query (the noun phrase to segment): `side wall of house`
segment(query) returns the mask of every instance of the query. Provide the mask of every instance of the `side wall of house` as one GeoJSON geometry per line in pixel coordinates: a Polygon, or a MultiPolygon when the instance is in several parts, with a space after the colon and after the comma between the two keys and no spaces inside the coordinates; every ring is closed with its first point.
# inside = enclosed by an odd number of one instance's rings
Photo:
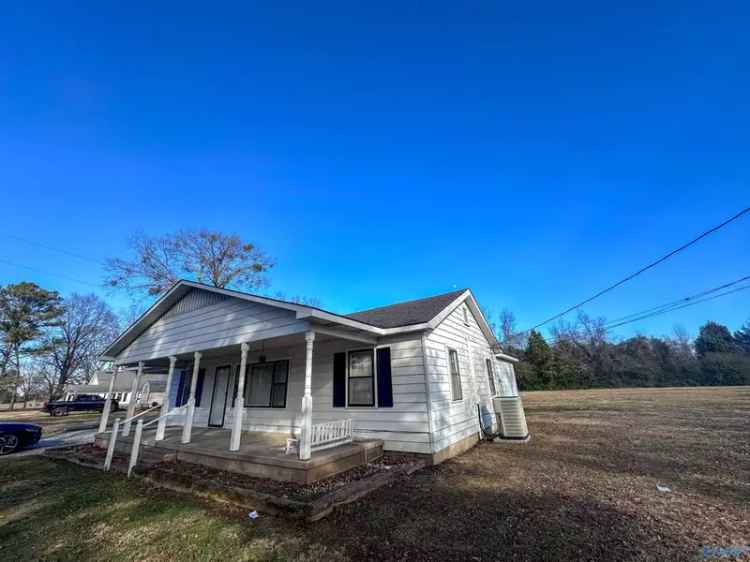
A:
{"type": "MultiPolygon", "coordinates": [[[[367,344],[344,340],[326,340],[319,335],[314,344],[312,384],[313,410],[313,424],[351,418],[355,437],[362,438],[383,439],[386,450],[428,454],[431,452],[421,335],[383,339],[376,347],[390,347],[393,396],[393,407],[333,407],[333,358],[335,353],[370,348],[367,344]]],[[[290,361],[286,408],[266,408],[246,407],[242,428],[247,431],[265,431],[298,434],[301,422],[301,402],[304,390],[305,346],[302,342],[298,345],[280,348],[265,348],[262,352],[267,361],[286,359],[290,361]]],[[[238,368],[240,357],[238,352],[233,355],[201,361],[201,367],[206,368],[200,407],[195,410],[195,426],[207,426],[208,422],[216,368],[225,365],[232,365],[230,388],[234,388],[234,375],[238,368]]],[[[225,411],[224,427],[231,427],[234,414],[232,394],[230,390],[225,411]]],[[[174,377],[169,394],[171,407],[175,404],[180,375],[174,377]]],[[[261,344],[252,345],[248,360],[249,365],[257,361],[262,353],[256,349],[261,344]]],[[[170,423],[181,423],[181,418],[174,416],[170,423]]]]}
{"type": "MultiPolygon", "coordinates": [[[[494,366],[495,359],[488,341],[469,307],[462,303],[430,333],[424,339],[427,377],[430,387],[433,445],[434,454],[461,443],[467,443],[480,436],[479,418],[477,404],[481,407],[483,423],[487,429],[494,426],[495,419],[493,414],[492,395],[486,364],[488,358],[494,366]],[[449,363],[449,349],[454,349],[458,354],[462,396],[461,400],[453,396],[449,363]],[[464,322],[464,309],[468,322],[464,322]]],[[[498,381],[495,375],[495,385],[497,390],[498,381]]]]}

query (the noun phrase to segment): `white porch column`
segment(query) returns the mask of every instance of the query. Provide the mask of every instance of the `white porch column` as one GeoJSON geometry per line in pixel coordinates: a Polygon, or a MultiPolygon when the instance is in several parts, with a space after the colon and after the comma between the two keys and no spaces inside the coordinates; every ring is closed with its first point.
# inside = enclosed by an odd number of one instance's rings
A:
{"type": "Polygon", "coordinates": [[[119,370],[119,366],[115,364],[113,367],[113,374],[109,384],[107,396],[100,421],[98,432],[102,433],[106,431],[106,429],[111,408],[111,402],[116,378],[119,370]]]}
{"type": "Polygon", "coordinates": [[[156,435],[155,439],[159,441],[164,439],[167,420],[166,417],[170,409],[169,398],[177,357],[171,356],[169,358],[170,362],[166,384],[166,389],[160,411],[160,418],[157,425],[156,435]]]}
{"type": "MultiPolygon", "coordinates": [[[[126,418],[132,418],[135,412],[136,398],[141,379],[143,372],[144,364],[141,360],[138,364],[137,372],[131,385],[131,391],[130,398],[127,409],[127,414],[126,418]]],[[[126,421],[123,430],[123,436],[129,436],[132,421],[126,421]]]]}
{"type": "Polygon", "coordinates": [[[244,399],[245,375],[249,346],[246,342],[241,345],[241,361],[238,375],[237,396],[234,405],[234,417],[231,435],[230,446],[230,451],[235,451],[239,450],[241,442],[241,438],[242,420],[244,412],[244,399]]]}
{"type": "Polygon", "coordinates": [[[190,443],[192,427],[195,409],[195,395],[196,391],[200,360],[203,355],[199,352],[194,352],[194,361],[189,398],[187,404],[187,411],[185,417],[181,442],[184,444],[190,443]]]}
{"type": "Polygon", "coordinates": [[[312,374],[313,346],[315,335],[315,331],[310,331],[305,334],[306,348],[305,376],[304,395],[302,399],[302,420],[301,433],[299,443],[299,456],[300,460],[308,460],[311,456],[312,411],[311,380],[312,374]]]}

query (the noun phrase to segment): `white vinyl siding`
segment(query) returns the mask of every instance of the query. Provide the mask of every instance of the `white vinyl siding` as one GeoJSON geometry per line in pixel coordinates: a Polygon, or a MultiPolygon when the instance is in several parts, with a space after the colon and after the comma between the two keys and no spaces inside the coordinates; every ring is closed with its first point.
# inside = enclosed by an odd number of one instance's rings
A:
{"type": "Polygon", "coordinates": [[[308,324],[301,320],[297,320],[294,312],[266,305],[231,298],[177,314],[167,314],[161,317],[128,346],[118,358],[121,363],[162,358],[169,356],[231,345],[268,338],[303,332],[308,329],[308,324]]]}
{"type": "MultiPolygon", "coordinates": [[[[350,418],[353,422],[354,438],[369,439],[383,439],[385,450],[429,454],[431,451],[421,338],[421,334],[382,338],[377,347],[391,347],[393,407],[381,408],[369,406],[333,407],[333,354],[356,349],[354,342],[345,340],[316,340],[314,344],[312,384],[313,410],[313,424],[350,418]]],[[[242,427],[246,431],[264,431],[297,434],[301,424],[301,402],[304,390],[305,343],[301,336],[299,345],[274,348],[265,347],[263,353],[269,362],[281,359],[290,359],[286,408],[246,407],[242,427]]],[[[239,349],[236,354],[201,360],[201,367],[206,369],[203,392],[205,399],[195,414],[195,426],[207,427],[215,367],[232,363],[235,374],[240,360],[239,349]]],[[[225,418],[225,428],[229,428],[233,419],[233,396],[230,391],[225,418]]],[[[259,353],[250,352],[248,363],[258,362],[259,353]]],[[[177,377],[176,375],[170,393],[173,406],[177,377]]],[[[178,425],[182,420],[176,415],[169,423],[178,425]]],[[[230,384],[234,387],[234,379],[230,384]]]]}
{"type": "Polygon", "coordinates": [[[477,404],[481,407],[483,423],[489,428],[493,423],[491,392],[488,378],[484,375],[486,371],[485,358],[494,356],[491,347],[472,312],[465,304],[461,304],[438,325],[425,339],[426,374],[431,396],[433,447],[433,452],[437,452],[471,435],[478,435],[479,431],[477,404]],[[462,401],[453,401],[448,349],[454,349],[457,354],[463,397],[462,401]],[[468,327],[464,321],[464,309],[468,320],[468,327]]]}

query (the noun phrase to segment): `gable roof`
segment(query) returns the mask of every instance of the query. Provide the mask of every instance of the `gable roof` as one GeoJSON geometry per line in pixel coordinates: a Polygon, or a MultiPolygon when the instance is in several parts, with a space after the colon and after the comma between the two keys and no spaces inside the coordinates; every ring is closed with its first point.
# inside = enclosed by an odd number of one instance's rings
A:
{"type": "Polygon", "coordinates": [[[390,328],[406,326],[430,322],[434,318],[444,309],[469,289],[463,289],[426,298],[403,302],[347,314],[346,317],[382,328],[390,328]]]}
{"type": "Polygon", "coordinates": [[[402,331],[410,331],[435,328],[455,306],[465,301],[479,321],[480,327],[490,342],[496,342],[495,337],[480,310],[470,290],[465,289],[435,296],[362,311],[346,315],[330,312],[320,308],[233,290],[219,288],[192,281],[180,280],[167,291],[147,310],[115,339],[102,353],[102,359],[112,359],[121,352],[192,290],[196,289],[293,311],[298,319],[307,318],[344,326],[348,328],[372,333],[376,336],[383,336],[402,331]]]}

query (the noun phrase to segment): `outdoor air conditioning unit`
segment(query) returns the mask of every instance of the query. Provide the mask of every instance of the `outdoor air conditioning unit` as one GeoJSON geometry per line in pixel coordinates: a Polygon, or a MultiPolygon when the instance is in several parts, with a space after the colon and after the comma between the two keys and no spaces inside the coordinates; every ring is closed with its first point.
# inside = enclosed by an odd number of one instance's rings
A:
{"type": "Polygon", "coordinates": [[[520,396],[497,396],[493,398],[493,406],[499,427],[500,439],[512,439],[523,440],[527,439],[529,435],[522,403],[520,396]]]}
{"type": "Polygon", "coordinates": [[[493,398],[493,406],[499,428],[499,439],[520,440],[525,440],[529,438],[529,434],[522,402],[518,390],[513,363],[518,360],[501,353],[496,354],[498,374],[500,383],[500,394],[493,398]]]}

